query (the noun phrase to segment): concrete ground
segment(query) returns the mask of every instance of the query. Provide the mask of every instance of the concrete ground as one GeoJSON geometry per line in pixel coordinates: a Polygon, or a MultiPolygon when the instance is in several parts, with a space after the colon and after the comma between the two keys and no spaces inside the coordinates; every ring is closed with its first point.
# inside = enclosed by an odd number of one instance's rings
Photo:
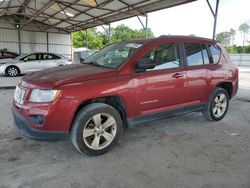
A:
{"type": "Polygon", "coordinates": [[[13,88],[19,83],[22,77],[23,76],[12,77],[14,78],[5,76],[0,76],[0,89],[13,88]]]}
{"type": "Polygon", "coordinates": [[[250,188],[250,80],[250,71],[241,71],[240,78],[240,87],[238,95],[231,100],[229,111],[226,117],[221,122],[207,122],[199,112],[169,118],[140,125],[125,131],[118,146],[108,153],[98,157],[90,157],[80,154],[74,150],[69,141],[53,142],[45,142],[30,140],[22,137],[14,130],[10,110],[10,105],[14,90],[0,90],[0,188],[38,188],[43,187],[64,188],[95,188],[99,187],[140,188],[154,187],[187,188],[250,188]]]}

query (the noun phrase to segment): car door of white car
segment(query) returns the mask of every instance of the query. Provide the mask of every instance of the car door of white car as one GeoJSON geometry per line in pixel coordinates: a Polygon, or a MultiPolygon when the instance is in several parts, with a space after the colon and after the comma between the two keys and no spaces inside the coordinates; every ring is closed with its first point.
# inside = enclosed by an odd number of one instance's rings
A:
{"type": "Polygon", "coordinates": [[[18,64],[17,65],[21,71],[21,73],[26,73],[38,71],[42,69],[43,68],[41,62],[41,54],[39,53],[32,53],[34,54],[30,54],[20,59],[18,64]]]}
{"type": "Polygon", "coordinates": [[[61,65],[65,64],[64,63],[62,59],[58,56],[54,54],[47,53],[43,53],[43,58],[42,62],[43,66],[43,69],[54,67],[61,65]]]}

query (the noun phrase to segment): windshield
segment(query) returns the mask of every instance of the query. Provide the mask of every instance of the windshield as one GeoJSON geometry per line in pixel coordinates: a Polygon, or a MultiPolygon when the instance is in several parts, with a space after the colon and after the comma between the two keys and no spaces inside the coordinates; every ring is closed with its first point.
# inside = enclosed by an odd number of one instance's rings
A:
{"type": "Polygon", "coordinates": [[[14,59],[17,60],[18,60],[26,56],[28,54],[23,54],[18,56],[14,59]]]}
{"type": "Polygon", "coordinates": [[[123,43],[119,43],[113,44],[101,50],[90,57],[83,62],[86,64],[91,64],[96,66],[100,66],[108,68],[117,68],[121,66],[124,63],[137,51],[141,48],[143,44],[142,43],[122,42],[123,43]]]}

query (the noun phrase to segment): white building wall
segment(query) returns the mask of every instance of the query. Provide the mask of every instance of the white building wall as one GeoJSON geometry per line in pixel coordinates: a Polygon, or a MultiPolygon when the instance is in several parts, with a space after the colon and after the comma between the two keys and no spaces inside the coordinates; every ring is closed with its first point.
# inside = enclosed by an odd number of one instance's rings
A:
{"type": "Polygon", "coordinates": [[[72,49],[71,40],[71,34],[60,33],[54,29],[49,29],[43,32],[38,31],[38,28],[34,27],[34,25],[26,26],[20,31],[16,30],[13,24],[4,23],[0,23],[0,49],[4,49],[6,48],[10,51],[17,52],[17,53],[21,52],[21,54],[25,53],[36,52],[51,52],[60,54],[70,58],[71,56],[71,47],[72,49]],[[20,39],[20,44],[18,43],[20,39]]]}
{"type": "Polygon", "coordinates": [[[250,54],[230,54],[230,57],[234,64],[238,65],[239,66],[250,66],[250,54]]]}
{"type": "Polygon", "coordinates": [[[52,33],[48,33],[48,39],[49,47],[48,47],[50,52],[56,53],[69,57],[71,56],[71,47],[72,49],[71,42],[71,36],[68,34],[62,34],[52,33]]]}
{"type": "Polygon", "coordinates": [[[4,48],[11,49],[11,51],[18,53],[19,52],[18,41],[18,32],[14,30],[12,30],[0,29],[0,49],[6,49],[4,48]]]}

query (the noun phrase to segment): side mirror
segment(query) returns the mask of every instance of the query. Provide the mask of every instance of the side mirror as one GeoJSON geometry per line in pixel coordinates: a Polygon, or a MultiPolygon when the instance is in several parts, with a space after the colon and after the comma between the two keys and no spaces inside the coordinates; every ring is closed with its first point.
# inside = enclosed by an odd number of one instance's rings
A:
{"type": "Polygon", "coordinates": [[[135,71],[136,72],[143,72],[147,70],[148,69],[153,69],[156,65],[156,64],[152,59],[146,58],[144,58],[140,60],[136,66],[135,71]]]}

